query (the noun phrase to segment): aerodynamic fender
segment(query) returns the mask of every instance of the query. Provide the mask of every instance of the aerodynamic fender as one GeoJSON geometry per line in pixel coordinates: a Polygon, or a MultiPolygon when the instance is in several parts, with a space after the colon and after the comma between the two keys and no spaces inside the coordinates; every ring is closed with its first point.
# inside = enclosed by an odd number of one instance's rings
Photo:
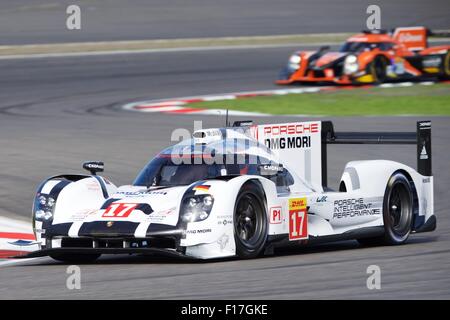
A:
{"type": "Polygon", "coordinates": [[[261,184],[265,194],[267,206],[276,202],[276,186],[269,180],[259,176],[246,175],[233,178],[226,181],[216,180],[206,180],[201,184],[210,186],[209,192],[214,197],[214,205],[211,214],[206,220],[199,222],[189,223],[186,230],[187,234],[181,245],[186,247],[185,255],[203,259],[233,256],[236,254],[236,247],[234,239],[234,226],[233,222],[234,208],[239,191],[244,184],[249,181],[254,181],[261,184]]]}
{"type": "Polygon", "coordinates": [[[89,212],[100,207],[107,197],[115,192],[116,186],[107,180],[99,176],[79,175],[59,175],[47,179],[41,183],[36,192],[33,209],[33,226],[38,242],[41,242],[42,233],[56,225],[61,225],[67,223],[71,223],[84,217],[79,217],[80,214],[89,214],[89,212]],[[37,218],[37,211],[49,212],[47,217],[37,218]]]}
{"type": "Polygon", "coordinates": [[[342,190],[344,184],[347,192],[359,192],[365,195],[383,197],[386,189],[387,184],[389,179],[395,172],[400,171],[404,173],[411,181],[413,185],[414,199],[414,212],[415,216],[413,230],[419,228],[434,214],[433,199],[433,176],[424,176],[420,174],[413,168],[397,162],[386,160],[368,160],[366,161],[354,161],[347,163],[341,179],[341,184],[340,189],[342,190]]]}

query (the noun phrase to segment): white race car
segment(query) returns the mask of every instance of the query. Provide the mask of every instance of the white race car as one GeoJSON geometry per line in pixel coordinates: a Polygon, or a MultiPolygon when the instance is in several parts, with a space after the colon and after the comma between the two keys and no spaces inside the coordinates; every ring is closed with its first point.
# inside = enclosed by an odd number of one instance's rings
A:
{"type": "Polygon", "coordinates": [[[82,166],[89,171],[90,175],[68,174],[52,177],[43,182],[38,188],[33,207],[33,227],[40,250],[26,256],[48,256],[61,261],[93,261],[103,254],[135,253],[140,254],[166,254],[203,259],[237,256],[241,258],[252,258],[262,254],[272,254],[274,248],[291,244],[300,245],[321,241],[356,239],[363,244],[403,244],[411,233],[433,231],[437,225],[433,210],[433,179],[431,171],[431,123],[427,121],[418,122],[416,132],[388,133],[334,132],[332,123],[327,121],[315,121],[281,124],[254,125],[250,122],[239,122],[224,128],[197,130],[192,137],[164,150],[148,163],[138,175],[133,184],[117,187],[107,179],[95,173],[103,171],[103,162],[87,162],[82,166]],[[388,160],[352,161],[345,166],[338,192],[327,189],[327,144],[359,144],[417,144],[418,169],[388,160]]]}

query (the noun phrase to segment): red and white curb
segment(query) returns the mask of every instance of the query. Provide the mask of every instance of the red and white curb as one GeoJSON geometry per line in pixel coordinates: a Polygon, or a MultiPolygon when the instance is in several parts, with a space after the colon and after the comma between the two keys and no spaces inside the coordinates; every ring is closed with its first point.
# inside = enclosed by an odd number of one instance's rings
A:
{"type": "MultiPolygon", "coordinates": [[[[279,95],[293,94],[310,93],[317,92],[333,87],[309,87],[307,88],[281,89],[275,90],[251,91],[220,94],[200,96],[186,97],[170,99],[154,100],[134,102],[126,104],[122,108],[126,110],[141,112],[152,113],[178,114],[185,115],[189,114],[202,115],[223,115],[226,113],[226,109],[206,109],[189,107],[189,104],[200,102],[217,101],[223,101],[247,98],[253,97],[279,95]]],[[[271,116],[270,114],[262,113],[233,110],[229,110],[228,112],[230,116],[271,116]]]]}
{"type": "MultiPolygon", "coordinates": [[[[255,91],[239,92],[199,96],[154,100],[132,102],[122,106],[123,109],[132,111],[150,113],[161,113],[173,115],[224,115],[227,109],[210,109],[194,108],[188,105],[199,102],[218,101],[224,101],[224,106],[226,106],[226,100],[242,99],[254,97],[295,94],[302,94],[341,90],[358,89],[373,87],[375,85],[364,85],[360,86],[331,86],[309,87],[282,89],[255,91]]],[[[425,85],[431,85],[436,82],[428,81],[426,82],[414,82],[388,83],[377,86],[381,88],[403,87],[412,86],[416,84],[425,85]]],[[[228,110],[229,116],[274,116],[266,113],[252,112],[233,110],[228,110]]],[[[298,116],[306,116],[303,114],[298,114],[298,116]]]]}
{"type": "Polygon", "coordinates": [[[0,217],[0,259],[5,259],[26,254],[33,251],[38,250],[38,246],[36,242],[32,229],[31,223],[21,221],[7,218],[3,217],[0,217]]]}

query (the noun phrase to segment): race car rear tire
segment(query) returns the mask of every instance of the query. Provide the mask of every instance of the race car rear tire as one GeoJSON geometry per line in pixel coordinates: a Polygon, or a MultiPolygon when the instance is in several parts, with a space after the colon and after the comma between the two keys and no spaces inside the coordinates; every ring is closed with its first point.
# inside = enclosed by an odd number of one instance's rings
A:
{"type": "Polygon", "coordinates": [[[235,204],[234,215],[234,235],[236,246],[236,252],[237,256],[243,259],[248,259],[257,257],[262,251],[264,249],[267,239],[267,231],[268,227],[267,222],[266,208],[264,192],[261,185],[257,182],[250,181],[244,184],[239,191],[235,204]]]}
{"type": "Polygon", "coordinates": [[[55,260],[68,263],[89,263],[93,262],[98,259],[101,255],[102,254],[71,254],[59,253],[56,253],[48,255],[55,260]]]}
{"type": "Polygon", "coordinates": [[[412,228],[413,214],[413,190],[410,180],[401,172],[397,172],[392,175],[389,180],[386,188],[383,203],[384,236],[373,238],[366,238],[358,239],[359,242],[364,245],[396,245],[403,244],[408,238],[412,228]]]}
{"type": "Polygon", "coordinates": [[[373,78],[373,83],[378,84],[383,83],[386,79],[386,71],[388,63],[388,61],[382,56],[378,56],[369,64],[368,69],[369,74],[371,74],[373,78]]]}
{"type": "Polygon", "coordinates": [[[450,51],[448,51],[444,56],[443,54],[443,59],[442,72],[440,78],[442,80],[446,80],[450,79],[450,51]]]}

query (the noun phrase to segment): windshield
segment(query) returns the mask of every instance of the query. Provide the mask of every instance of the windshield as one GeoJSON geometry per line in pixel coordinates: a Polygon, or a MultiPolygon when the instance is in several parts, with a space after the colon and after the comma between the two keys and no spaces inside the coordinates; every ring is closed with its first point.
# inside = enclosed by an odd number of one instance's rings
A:
{"type": "Polygon", "coordinates": [[[340,51],[341,52],[354,52],[352,53],[359,52],[365,50],[371,50],[377,48],[379,45],[379,43],[356,42],[355,42],[346,42],[341,46],[340,51]]]}
{"type": "Polygon", "coordinates": [[[273,175],[273,173],[264,173],[259,169],[260,165],[265,165],[269,164],[277,166],[279,165],[261,157],[257,157],[257,163],[249,165],[248,154],[242,159],[234,158],[231,165],[224,159],[223,164],[217,163],[210,164],[203,162],[204,160],[194,157],[185,159],[180,163],[174,163],[169,155],[160,155],[149,162],[139,174],[132,185],[139,186],[175,186],[188,185],[200,180],[212,179],[223,176],[238,175],[260,175],[265,176],[278,184],[277,179],[285,179],[288,185],[294,183],[293,179],[285,168],[282,174],[278,175],[273,175]]]}
{"type": "MultiPolygon", "coordinates": [[[[188,185],[196,181],[215,178],[222,176],[243,174],[242,168],[246,165],[239,165],[219,164],[215,163],[211,164],[206,163],[200,158],[191,157],[191,158],[183,159],[182,163],[174,163],[170,156],[164,156],[155,158],[142,170],[136,179],[133,184],[140,186],[171,186],[188,185]]],[[[244,172],[248,174],[256,174],[256,172],[249,173],[244,172]]]]}

